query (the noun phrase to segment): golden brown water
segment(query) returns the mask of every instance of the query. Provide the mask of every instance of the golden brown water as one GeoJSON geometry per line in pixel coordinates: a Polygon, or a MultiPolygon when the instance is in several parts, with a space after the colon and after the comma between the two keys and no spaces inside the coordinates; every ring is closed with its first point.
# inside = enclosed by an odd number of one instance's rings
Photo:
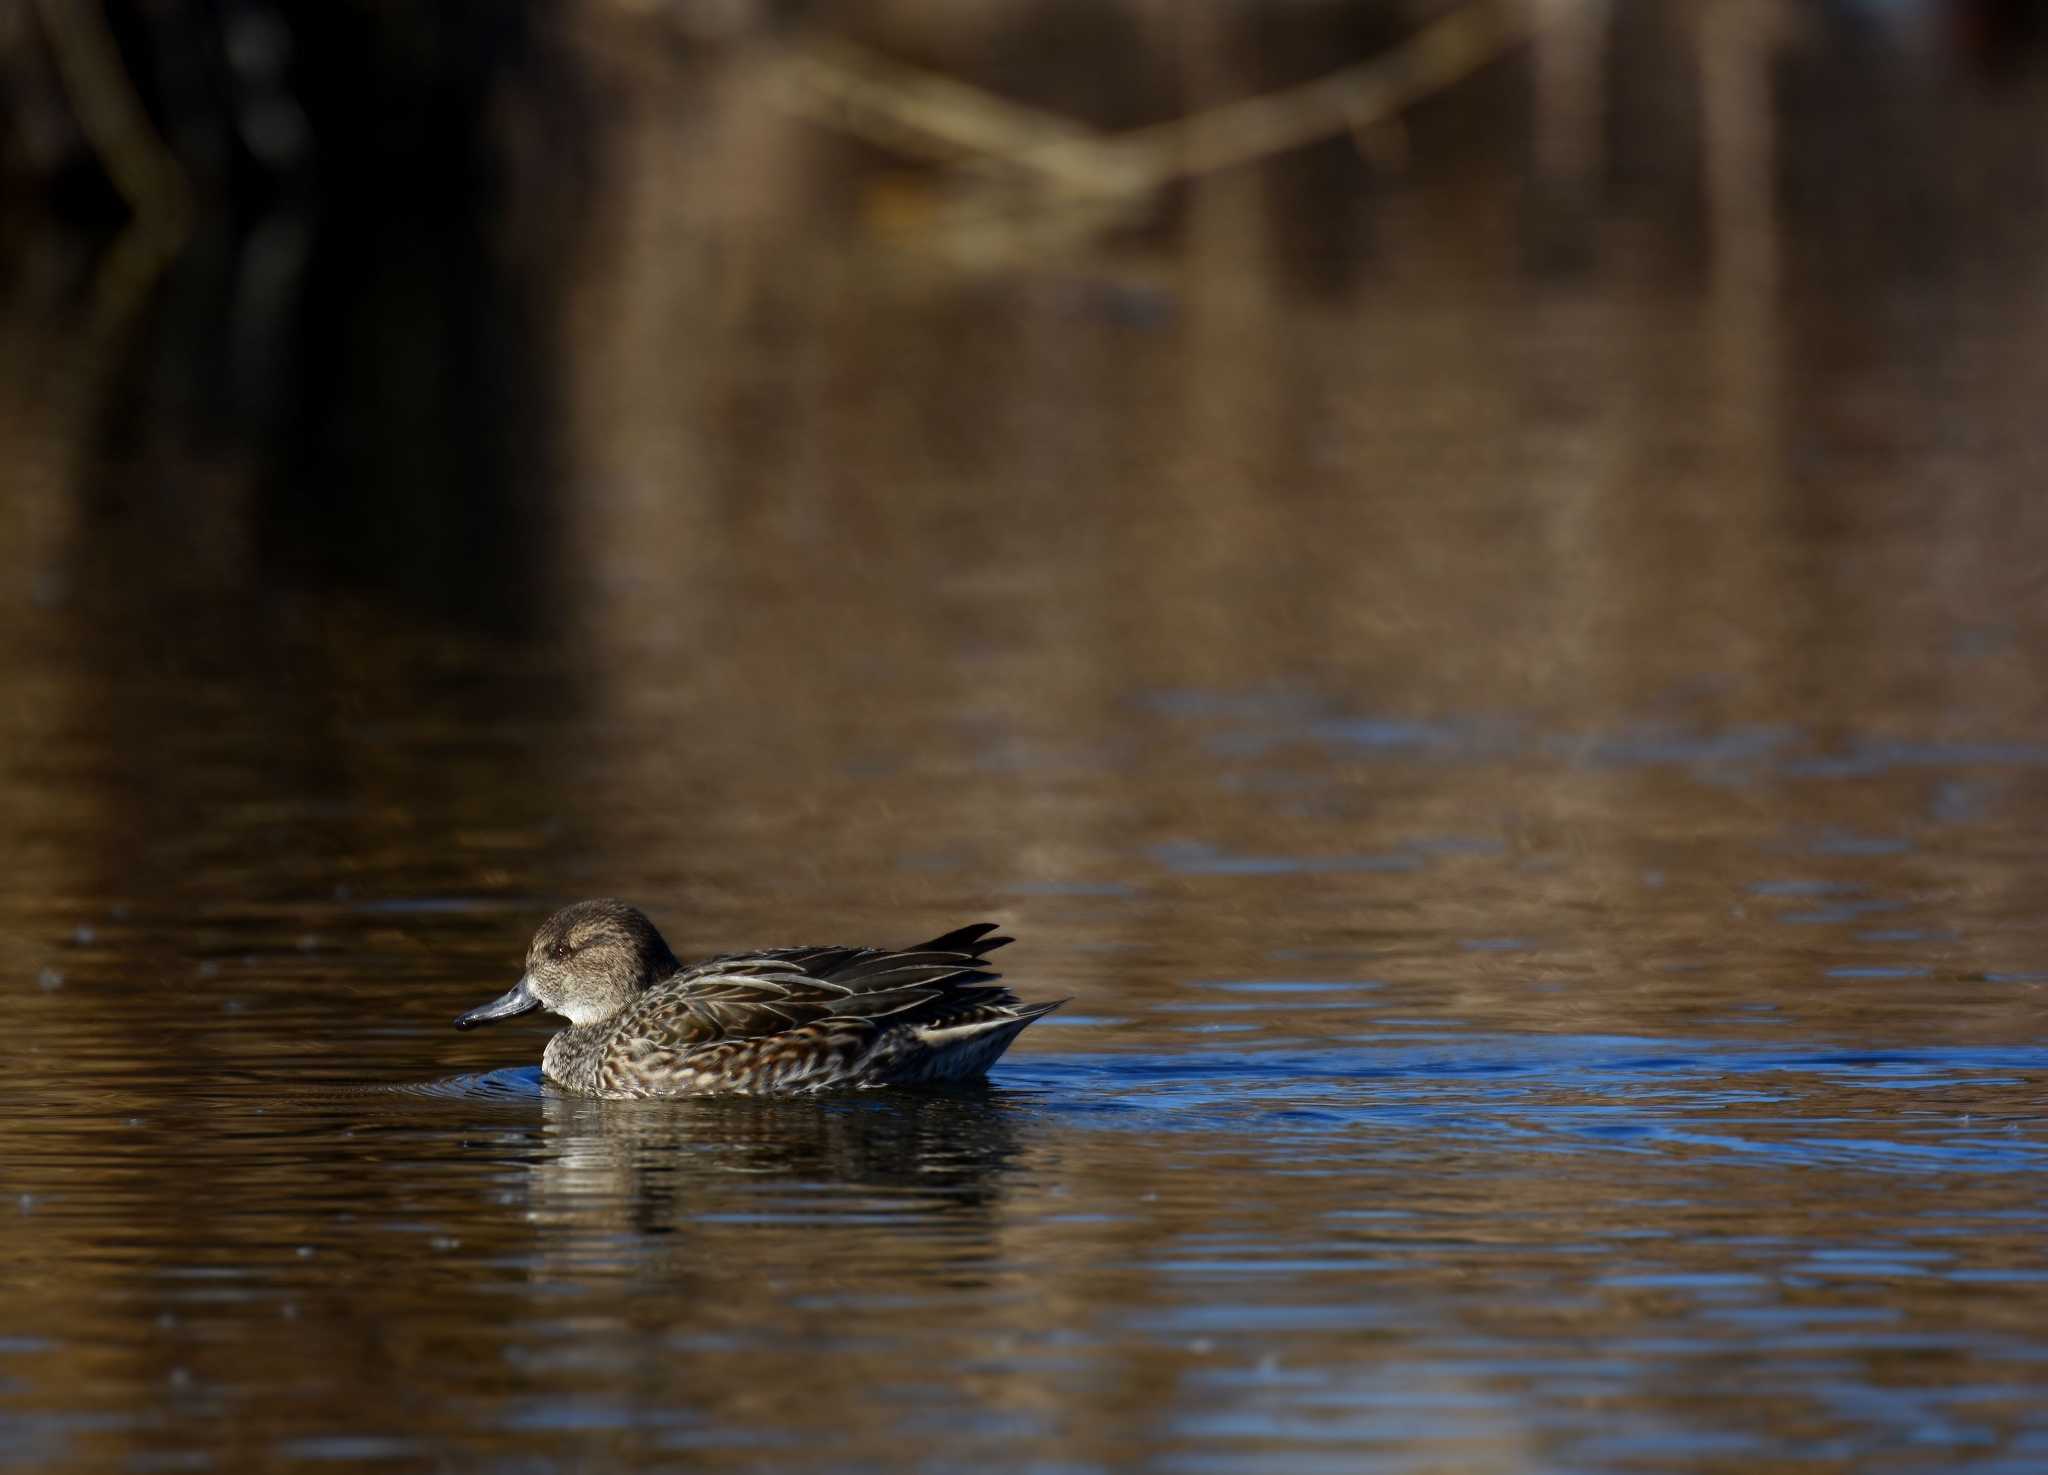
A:
{"type": "Polygon", "coordinates": [[[2048,1465],[2048,929],[2048,524],[2041,220],[1985,181],[2039,175],[2039,96],[2012,90],[1927,103],[1976,149],[1967,179],[1928,166],[1922,237],[1870,228],[1891,176],[1872,162],[1828,192],[1828,130],[1784,145],[1804,202],[1770,223],[1771,274],[1712,269],[1656,202],[1582,221],[1595,264],[1559,275],[1521,265],[1514,181],[1460,153],[1452,117],[1351,243],[1294,240],[1315,180],[1221,178],[1135,236],[1062,256],[965,265],[860,232],[840,199],[712,207],[691,163],[648,148],[558,258],[512,266],[432,235],[234,262],[196,250],[146,319],[85,339],[49,266],[7,298],[0,432],[12,483],[0,524],[0,1040],[0,1465],[51,1470],[676,1470],[2024,1472],[2048,1465]],[[1075,1001],[1025,1036],[984,1094],[601,1104],[544,1094],[531,1020],[459,1037],[449,1019],[509,984],[532,926],[556,903],[605,892],[643,901],[681,953],[778,942],[901,942],[987,915],[1021,937],[1003,958],[1020,993],[1075,1001]],[[289,329],[246,318],[255,268],[305,274],[289,329]]]}

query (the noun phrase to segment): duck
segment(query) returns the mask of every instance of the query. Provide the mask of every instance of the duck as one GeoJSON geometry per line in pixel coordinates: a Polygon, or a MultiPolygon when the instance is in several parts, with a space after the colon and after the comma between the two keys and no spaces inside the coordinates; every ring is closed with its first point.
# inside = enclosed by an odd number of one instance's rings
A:
{"type": "Polygon", "coordinates": [[[988,922],[972,924],[908,947],[796,946],[727,954],[684,965],[643,911],[614,897],[564,906],[541,924],[528,948],[523,976],[508,992],[455,1018],[458,1031],[544,1009],[569,1021],[545,1046],[541,1068],[546,1079],[575,1094],[611,1099],[712,1095],[791,1095],[841,1089],[965,1082],[980,1079],[1025,1028],[1067,1000],[1024,1004],[985,966],[988,953],[1013,941],[988,922]]]}

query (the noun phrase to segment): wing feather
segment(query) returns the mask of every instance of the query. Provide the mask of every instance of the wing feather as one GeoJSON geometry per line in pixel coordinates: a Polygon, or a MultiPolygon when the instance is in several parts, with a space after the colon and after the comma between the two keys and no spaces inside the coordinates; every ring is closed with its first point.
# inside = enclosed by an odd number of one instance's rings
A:
{"type": "Polygon", "coordinates": [[[994,923],[977,923],[903,950],[836,946],[795,947],[723,955],[687,965],[652,988],[621,1018],[620,1036],[656,1040],[663,1046],[694,1051],[728,1042],[766,1039],[818,1025],[839,1042],[873,1033],[858,1026],[884,1019],[890,1025],[920,1025],[981,1010],[1015,1006],[1015,996],[995,983],[1000,975],[986,968],[982,955],[1012,940],[994,935],[994,923]]]}

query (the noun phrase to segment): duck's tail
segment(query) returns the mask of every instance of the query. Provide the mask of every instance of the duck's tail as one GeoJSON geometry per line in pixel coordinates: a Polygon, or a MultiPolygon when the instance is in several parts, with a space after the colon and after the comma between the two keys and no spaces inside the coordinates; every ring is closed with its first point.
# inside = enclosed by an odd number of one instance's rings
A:
{"type": "Polygon", "coordinates": [[[1070,1000],[1062,1000],[981,1010],[971,1016],[935,1024],[913,1027],[920,1048],[916,1060],[910,1063],[905,1078],[923,1081],[960,1081],[982,1077],[1027,1026],[1070,1000]]]}

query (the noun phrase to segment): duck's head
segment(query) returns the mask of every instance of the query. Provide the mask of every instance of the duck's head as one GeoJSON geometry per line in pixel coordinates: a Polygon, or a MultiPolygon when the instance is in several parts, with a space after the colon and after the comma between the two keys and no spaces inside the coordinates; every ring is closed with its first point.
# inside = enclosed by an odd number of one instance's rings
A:
{"type": "Polygon", "coordinates": [[[643,990],[678,969],[677,961],[653,923],[638,909],[614,898],[580,902],[554,913],[537,931],[528,950],[525,974],[508,993],[455,1019],[460,1030],[542,1008],[562,1016],[577,1026],[600,1023],[618,1014],[643,990]]]}

